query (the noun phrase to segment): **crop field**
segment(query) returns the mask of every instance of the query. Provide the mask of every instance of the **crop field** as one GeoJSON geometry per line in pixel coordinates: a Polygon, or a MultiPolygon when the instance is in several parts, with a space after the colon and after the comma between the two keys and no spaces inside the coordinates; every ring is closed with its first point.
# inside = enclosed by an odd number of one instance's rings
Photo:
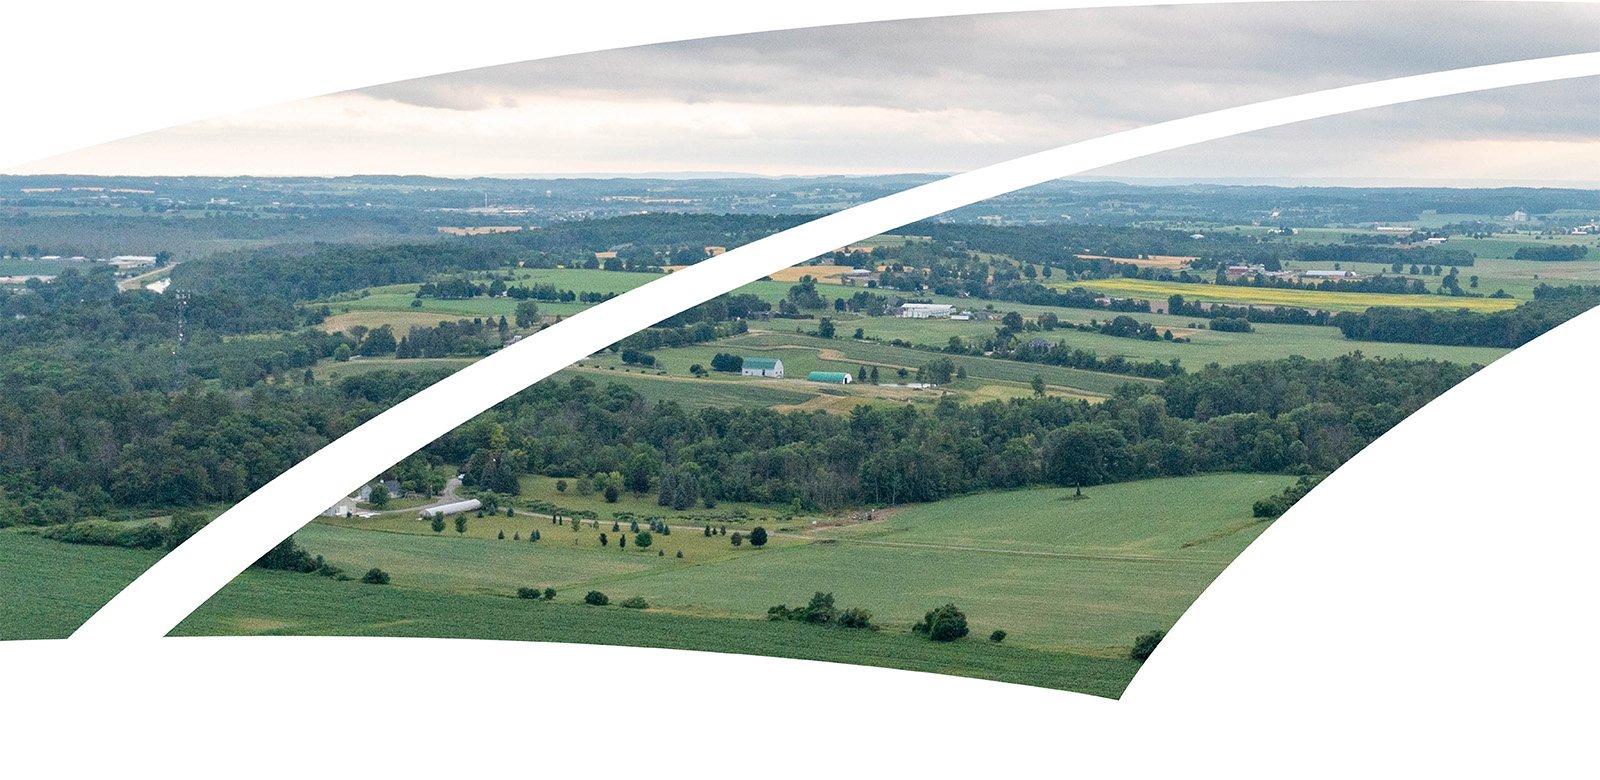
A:
{"type": "Polygon", "coordinates": [[[0,601],[0,640],[64,638],[161,556],[157,552],[85,545],[71,545],[10,529],[0,529],[0,587],[6,595],[0,601]]]}
{"type": "MultiPolygon", "coordinates": [[[[1369,356],[1422,359],[1427,358],[1484,366],[1506,353],[1505,349],[1351,341],[1335,327],[1273,324],[1254,324],[1251,334],[1188,328],[1189,323],[1204,325],[1205,321],[1197,318],[1175,318],[1139,313],[1130,315],[1141,322],[1182,320],[1182,324],[1168,327],[1175,335],[1191,338],[1191,343],[1148,341],[1066,329],[1026,334],[1053,342],[1064,341],[1069,348],[1090,350],[1103,358],[1117,356],[1139,361],[1179,359],[1184,367],[1193,371],[1213,362],[1226,366],[1277,356],[1299,355],[1315,359],[1338,357],[1358,350],[1369,356]]],[[[898,339],[942,348],[953,335],[968,341],[978,341],[991,336],[998,324],[994,322],[883,317],[840,322],[840,330],[848,334],[859,326],[866,336],[884,340],[898,339]]],[[[1101,322],[1116,315],[1098,311],[1093,316],[1101,322]]]]}
{"type": "Polygon", "coordinates": [[[1489,312],[1514,308],[1519,301],[1512,299],[1471,298],[1434,295],[1414,295],[1265,288],[1172,282],[1121,278],[1076,282],[1072,285],[1111,295],[1149,299],[1164,301],[1173,294],[1181,295],[1190,300],[1274,306],[1286,306],[1334,311],[1363,311],[1374,306],[1397,306],[1433,309],[1466,309],[1474,311],[1489,312]]]}
{"type": "Polygon", "coordinates": [[[1080,259],[1095,260],[1109,260],[1119,263],[1136,265],[1140,267],[1161,268],[1176,270],[1184,267],[1199,258],[1191,256],[1157,255],[1150,255],[1140,258],[1131,258],[1113,257],[1098,255],[1086,255],[1080,254],[1074,256],[1080,259]]]}

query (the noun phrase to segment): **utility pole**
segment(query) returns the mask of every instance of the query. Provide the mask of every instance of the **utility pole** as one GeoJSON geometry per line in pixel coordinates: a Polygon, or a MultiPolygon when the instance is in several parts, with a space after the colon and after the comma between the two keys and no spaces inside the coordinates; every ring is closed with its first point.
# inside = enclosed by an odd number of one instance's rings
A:
{"type": "Polygon", "coordinates": [[[176,342],[173,348],[174,367],[173,388],[175,392],[181,389],[184,381],[186,370],[184,359],[184,354],[188,336],[186,318],[186,312],[189,299],[189,291],[179,290],[174,292],[174,299],[177,305],[177,323],[176,342]]]}

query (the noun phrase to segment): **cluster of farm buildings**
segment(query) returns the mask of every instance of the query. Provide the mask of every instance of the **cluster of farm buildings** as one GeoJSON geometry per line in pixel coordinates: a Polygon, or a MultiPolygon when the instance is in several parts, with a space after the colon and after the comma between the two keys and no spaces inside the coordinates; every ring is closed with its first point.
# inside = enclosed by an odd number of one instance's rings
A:
{"type": "MultiPolygon", "coordinates": [[[[781,359],[761,357],[743,357],[740,375],[752,377],[785,378],[785,370],[781,359]]],[[[851,384],[855,379],[847,372],[812,371],[807,376],[807,381],[835,384],[851,384]]]]}
{"type": "Polygon", "coordinates": [[[1261,264],[1227,266],[1224,270],[1227,279],[1236,280],[1260,276],[1266,278],[1320,282],[1325,281],[1352,281],[1366,279],[1370,276],[1347,270],[1287,270],[1271,271],[1261,264]]]}

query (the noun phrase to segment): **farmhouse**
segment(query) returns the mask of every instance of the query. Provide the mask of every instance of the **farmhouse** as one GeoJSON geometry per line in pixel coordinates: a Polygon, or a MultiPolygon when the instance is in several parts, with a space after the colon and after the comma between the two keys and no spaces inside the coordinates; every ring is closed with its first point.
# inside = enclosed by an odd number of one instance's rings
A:
{"type": "Polygon", "coordinates": [[[781,359],[760,357],[743,357],[741,373],[744,376],[754,376],[778,378],[784,378],[784,367],[781,359]]]}
{"type": "Polygon", "coordinates": [[[468,499],[460,501],[423,508],[420,512],[420,516],[425,519],[438,515],[447,515],[462,512],[475,511],[483,506],[478,499],[468,499]]]}
{"type": "Polygon", "coordinates": [[[837,384],[849,384],[853,382],[853,378],[851,374],[844,372],[813,371],[808,374],[807,381],[837,384]]]}
{"type": "Polygon", "coordinates": [[[375,483],[364,485],[356,495],[357,499],[364,502],[370,501],[373,488],[375,484],[382,484],[387,492],[389,496],[397,498],[403,496],[403,490],[399,482],[393,479],[385,479],[375,483]]]}
{"type": "Polygon", "coordinates": [[[902,318],[947,318],[955,313],[955,306],[948,304],[918,303],[906,303],[901,306],[898,316],[902,318]]]}

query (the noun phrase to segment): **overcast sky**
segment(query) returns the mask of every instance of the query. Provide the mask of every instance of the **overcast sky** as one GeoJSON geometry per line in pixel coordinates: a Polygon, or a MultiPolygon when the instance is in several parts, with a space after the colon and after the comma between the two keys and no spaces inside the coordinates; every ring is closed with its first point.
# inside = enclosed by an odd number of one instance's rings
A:
{"type": "MultiPolygon", "coordinates": [[[[857,25],[672,44],[487,68],[331,95],[175,128],[12,169],[16,173],[339,175],[365,173],[492,175],[706,171],[793,174],[959,171],[1114,131],[1239,104],[1364,81],[1509,60],[1600,50],[1600,7],[1584,4],[1320,3],[1080,10],[857,25]]],[[[1478,184],[1508,182],[1600,186],[1600,79],[1591,78],[1415,103],[1248,135],[1102,169],[1100,175],[1189,179],[1290,178],[1317,181],[1478,184]]]]}

